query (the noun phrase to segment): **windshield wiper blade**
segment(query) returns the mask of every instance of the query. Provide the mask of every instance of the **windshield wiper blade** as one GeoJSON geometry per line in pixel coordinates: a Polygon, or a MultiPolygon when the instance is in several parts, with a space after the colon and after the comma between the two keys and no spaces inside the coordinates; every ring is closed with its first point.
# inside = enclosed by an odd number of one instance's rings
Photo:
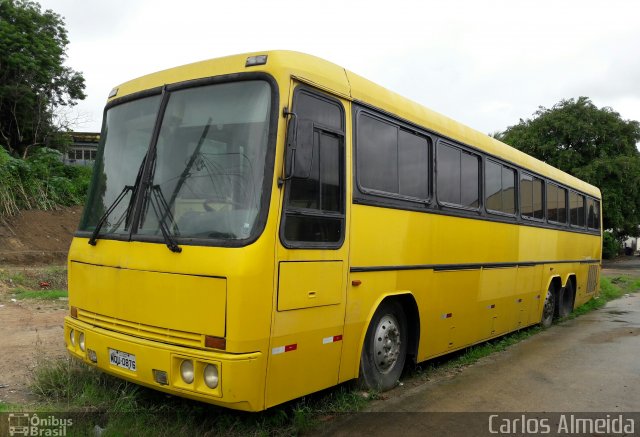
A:
{"type": "Polygon", "coordinates": [[[173,225],[177,235],[179,232],[169,206],[165,198],[159,185],[154,185],[151,187],[150,202],[152,207],[159,221],[159,227],[162,233],[166,245],[172,252],[179,253],[183,250],[182,249],[173,237],[165,221],[168,218],[173,225]]]}
{"type": "Polygon", "coordinates": [[[134,186],[125,185],[122,191],[107,210],[101,217],[94,230],[91,237],[88,242],[90,245],[95,246],[97,242],[97,238],[102,227],[106,221],[109,216],[122,200],[126,196],[127,192],[134,190],[134,186]]]}

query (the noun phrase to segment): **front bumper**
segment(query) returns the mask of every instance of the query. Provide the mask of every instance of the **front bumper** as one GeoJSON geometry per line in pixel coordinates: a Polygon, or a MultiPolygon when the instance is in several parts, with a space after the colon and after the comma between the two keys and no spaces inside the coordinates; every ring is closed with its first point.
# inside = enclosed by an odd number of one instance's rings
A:
{"type": "Polygon", "coordinates": [[[259,411],[264,409],[264,380],[266,361],[262,353],[233,354],[182,347],[144,339],[93,326],[67,316],[65,320],[65,341],[68,352],[73,356],[107,373],[134,383],[175,395],[235,409],[249,411],[259,411]],[[110,349],[135,356],[136,363],[135,370],[129,370],[110,363],[109,354],[110,349]],[[208,364],[216,365],[218,372],[218,386],[212,389],[206,385],[203,376],[203,369],[208,364]],[[180,367],[183,360],[191,360],[194,365],[194,377],[192,383],[187,383],[181,378],[180,367]],[[84,351],[80,348],[79,334],[84,333],[84,351]],[[163,372],[167,375],[166,380],[154,376],[163,372]],[[75,342],[71,342],[70,335],[73,329],[75,342]],[[92,361],[89,356],[97,361],[92,361]]]}

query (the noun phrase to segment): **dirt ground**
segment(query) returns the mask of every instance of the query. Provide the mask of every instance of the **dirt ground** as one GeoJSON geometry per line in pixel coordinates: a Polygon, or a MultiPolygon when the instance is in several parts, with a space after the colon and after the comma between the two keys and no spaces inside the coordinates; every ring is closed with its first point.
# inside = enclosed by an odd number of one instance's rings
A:
{"type": "MultiPolygon", "coordinates": [[[[0,280],[0,402],[21,403],[29,402],[31,398],[28,385],[37,362],[41,360],[50,360],[65,356],[63,336],[63,319],[67,311],[67,300],[18,300],[14,298],[12,284],[0,280]]],[[[65,265],[69,246],[81,215],[81,207],[71,207],[55,211],[26,211],[17,216],[7,219],[0,218],[0,278],[21,274],[26,277],[42,273],[42,268],[37,266],[65,265]]]]}
{"type": "Polygon", "coordinates": [[[8,288],[0,286],[0,333],[0,402],[23,404],[32,400],[28,386],[37,363],[43,360],[54,360],[65,356],[63,336],[63,319],[67,312],[67,300],[48,301],[44,300],[20,300],[12,301],[12,296],[8,288]]]}
{"type": "Polygon", "coordinates": [[[82,207],[76,206],[52,211],[41,211],[37,210],[25,211],[16,216],[6,219],[0,218],[0,267],[10,265],[38,265],[65,264],[67,252],[81,215],[82,207]]]}

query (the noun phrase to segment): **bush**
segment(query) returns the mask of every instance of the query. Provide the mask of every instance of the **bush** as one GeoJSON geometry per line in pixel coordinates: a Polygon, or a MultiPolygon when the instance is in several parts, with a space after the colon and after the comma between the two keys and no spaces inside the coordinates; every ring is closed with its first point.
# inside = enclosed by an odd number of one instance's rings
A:
{"type": "Polygon", "coordinates": [[[602,255],[604,259],[610,259],[615,258],[618,254],[621,246],[619,241],[615,238],[611,232],[605,231],[603,238],[603,246],[602,255]]]}
{"type": "Polygon", "coordinates": [[[62,154],[55,149],[41,148],[35,151],[29,158],[25,160],[12,157],[4,148],[0,146],[0,217],[15,215],[19,210],[38,209],[47,210],[84,203],[91,175],[92,169],[88,167],[75,167],[67,166],[62,163],[62,154]]]}

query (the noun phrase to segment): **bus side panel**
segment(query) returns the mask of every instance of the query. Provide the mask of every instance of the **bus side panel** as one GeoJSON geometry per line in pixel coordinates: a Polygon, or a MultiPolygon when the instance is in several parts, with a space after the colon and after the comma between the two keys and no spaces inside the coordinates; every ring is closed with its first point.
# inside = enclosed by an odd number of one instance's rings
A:
{"type": "Polygon", "coordinates": [[[470,338],[468,342],[474,342],[481,338],[487,338],[502,334],[513,329],[516,322],[520,317],[520,307],[514,294],[517,292],[516,284],[517,280],[517,267],[506,267],[502,268],[482,269],[482,280],[478,302],[479,305],[478,310],[481,314],[486,314],[487,319],[490,320],[490,329],[486,332],[478,332],[476,336],[470,338]]]}
{"type": "Polygon", "coordinates": [[[521,309],[527,313],[523,314],[522,325],[517,328],[529,325],[539,323],[541,320],[542,309],[544,301],[546,288],[542,284],[541,280],[543,271],[543,265],[536,265],[534,266],[519,266],[517,276],[517,287],[521,294],[521,298],[525,300],[526,304],[526,308],[521,309]]]}
{"type": "MultiPolygon", "coordinates": [[[[436,306],[438,297],[432,290],[433,272],[429,270],[406,270],[399,271],[363,272],[351,272],[347,289],[347,308],[345,316],[343,353],[340,365],[340,383],[358,376],[360,357],[365,334],[372,316],[379,303],[386,298],[392,298],[396,295],[403,294],[411,294],[415,300],[418,307],[425,316],[420,319],[421,331],[424,325],[434,326],[441,322],[436,318],[426,318],[436,312],[426,313],[423,308],[432,308],[436,306]]],[[[419,355],[425,353],[418,351],[419,355]]]]}
{"type": "Polygon", "coordinates": [[[488,316],[483,312],[478,312],[479,287],[481,272],[478,268],[473,270],[441,271],[434,272],[433,290],[436,297],[435,304],[429,308],[432,324],[426,323],[421,332],[422,336],[425,340],[425,347],[428,355],[436,354],[455,349],[469,342],[479,335],[487,336],[479,333],[488,321],[488,316]]]}

